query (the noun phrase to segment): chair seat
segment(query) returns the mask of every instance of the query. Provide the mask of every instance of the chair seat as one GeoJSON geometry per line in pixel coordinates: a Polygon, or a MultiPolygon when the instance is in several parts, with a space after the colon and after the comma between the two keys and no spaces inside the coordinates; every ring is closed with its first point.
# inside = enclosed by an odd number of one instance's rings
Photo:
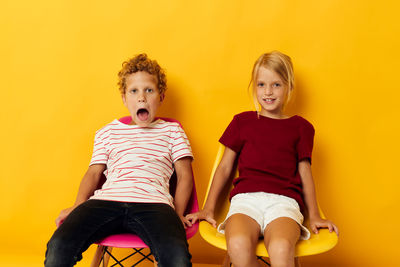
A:
{"type": "Polygon", "coordinates": [[[137,235],[125,233],[123,234],[118,234],[109,236],[100,241],[101,242],[96,242],[96,244],[109,247],[130,248],[134,247],[137,248],[146,248],[147,246],[137,235]]]}
{"type": "MultiPolygon", "coordinates": [[[[297,244],[295,253],[296,257],[303,256],[313,255],[321,253],[329,250],[333,248],[338,242],[338,238],[335,232],[330,233],[328,229],[320,229],[319,234],[311,234],[310,240],[300,240],[297,244]]],[[[216,247],[227,251],[225,236],[217,231],[218,230],[204,220],[200,222],[199,230],[200,234],[204,240],[216,247]]],[[[264,244],[263,240],[260,240],[257,245],[256,250],[256,254],[259,256],[268,257],[268,254],[264,244]]]]}
{"type": "MultiPolygon", "coordinates": [[[[145,248],[149,247],[136,235],[127,233],[122,233],[124,234],[117,234],[109,236],[103,239],[98,242],[96,242],[96,244],[109,247],[128,248],[145,248]]],[[[194,224],[192,227],[188,227],[186,230],[186,234],[187,238],[188,239],[195,235],[198,229],[198,224],[194,224]]]]}

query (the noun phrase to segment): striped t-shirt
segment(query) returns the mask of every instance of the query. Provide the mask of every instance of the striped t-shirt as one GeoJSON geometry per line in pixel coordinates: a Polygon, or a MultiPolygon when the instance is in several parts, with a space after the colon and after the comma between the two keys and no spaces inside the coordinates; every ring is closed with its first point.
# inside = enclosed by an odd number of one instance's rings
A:
{"type": "Polygon", "coordinates": [[[106,180],[101,189],[95,191],[94,195],[89,199],[95,199],[126,202],[157,203],[164,203],[173,206],[173,199],[169,192],[169,180],[174,170],[172,164],[179,159],[185,157],[193,157],[188,139],[185,133],[178,123],[174,122],[169,122],[159,119],[152,123],[147,127],[141,127],[137,125],[129,125],[115,120],[96,132],[92,159],[89,165],[96,164],[106,164],[107,168],[105,172],[106,180]]]}

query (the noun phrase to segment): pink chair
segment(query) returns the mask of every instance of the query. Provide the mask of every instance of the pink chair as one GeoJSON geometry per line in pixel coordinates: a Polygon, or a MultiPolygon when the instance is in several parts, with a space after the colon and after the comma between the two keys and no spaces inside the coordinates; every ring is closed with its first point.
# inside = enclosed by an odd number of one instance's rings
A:
{"type": "MultiPolygon", "coordinates": [[[[151,257],[151,252],[145,253],[141,250],[148,247],[137,235],[126,233],[128,234],[118,234],[109,236],[97,242],[98,246],[94,257],[91,264],[91,267],[98,267],[103,260],[103,266],[107,266],[110,256],[117,263],[112,266],[116,265],[123,266],[121,262],[137,254],[141,255],[141,259],[136,262],[133,266],[137,265],[144,260],[154,262],[151,257]],[[113,247],[122,248],[133,248],[133,253],[120,260],[115,257],[111,253],[113,247]]],[[[199,210],[195,184],[193,179],[193,189],[185,213],[186,214],[195,212],[199,210]]],[[[187,240],[195,235],[199,226],[197,222],[193,226],[186,229],[187,240]]],[[[174,173],[170,180],[170,192],[172,196],[174,196],[176,187],[176,174],[174,173]]],[[[131,116],[120,118],[119,121],[128,124],[132,121],[131,116]]],[[[167,121],[180,123],[176,120],[168,118],[159,118],[167,121]]],[[[105,181],[105,176],[104,178],[101,184],[105,181]]]]}

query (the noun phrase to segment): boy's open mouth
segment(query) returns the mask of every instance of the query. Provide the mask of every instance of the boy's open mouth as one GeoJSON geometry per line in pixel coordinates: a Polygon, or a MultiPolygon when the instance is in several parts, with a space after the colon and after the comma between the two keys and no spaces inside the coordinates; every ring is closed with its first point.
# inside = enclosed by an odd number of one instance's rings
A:
{"type": "Polygon", "coordinates": [[[147,120],[149,116],[149,111],[147,109],[143,108],[139,109],[137,112],[137,116],[139,119],[139,120],[143,121],[147,121],[147,120]]]}

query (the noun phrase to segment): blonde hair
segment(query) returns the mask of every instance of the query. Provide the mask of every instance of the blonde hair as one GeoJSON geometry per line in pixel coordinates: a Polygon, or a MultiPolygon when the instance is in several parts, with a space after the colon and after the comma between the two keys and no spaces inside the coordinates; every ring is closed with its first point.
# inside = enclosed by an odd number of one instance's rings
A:
{"type": "Polygon", "coordinates": [[[122,63],[122,68],[118,74],[119,81],[118,82],[119,89],[121,94],[125,94],[126,88],[126,79],[128,75],[141,71],[144,71],[148,73],[157,77],[157,86],[159,91],[161,95],[164,94],[167,88],[167,82],[165,72],[160,66],[156,60],[152,60],[144,53],[142,53],[122,63]]]}
{"type": "Polygon", "coordinates": [[[289,102],[292,91],[294,88],[294,78],[293,65],[290,57],[278,51],[271,51],[273,52],[263,54],[258,58],[253,67],[251,81],[250,81],[248,89],[252,88],[251,92],[256,110],[258,110],[259,103],[258,103],[254,85],[255,85],[257,77],[258,72],[260,67],[264,67],[277,73],[287,87],[288,91],[287,98],[284,104],[284,106],[289,102]]]}

